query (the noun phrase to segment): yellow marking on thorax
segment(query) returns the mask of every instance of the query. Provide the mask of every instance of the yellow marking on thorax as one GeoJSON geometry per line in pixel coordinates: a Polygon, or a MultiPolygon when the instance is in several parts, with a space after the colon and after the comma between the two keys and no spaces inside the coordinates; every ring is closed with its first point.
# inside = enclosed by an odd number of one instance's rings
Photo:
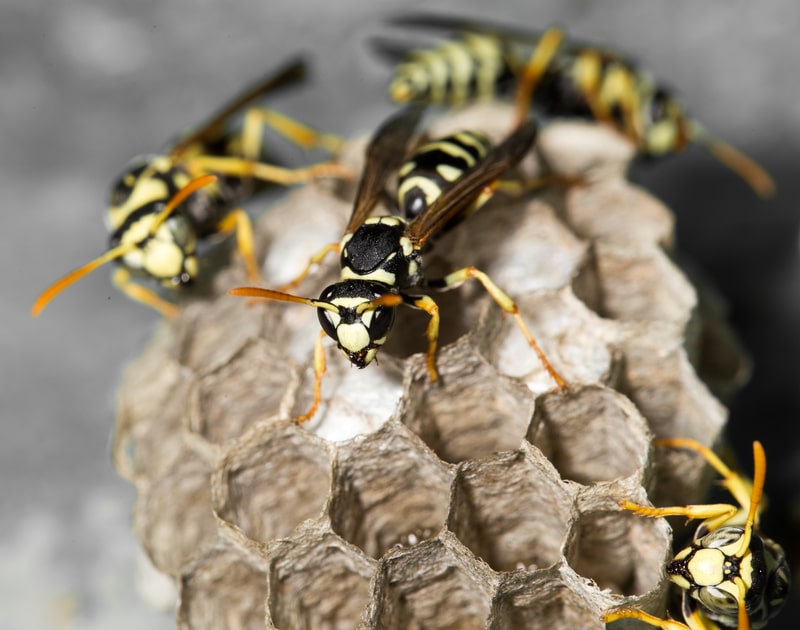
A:
{"type": "Polygon", "coordinates": [[[575,56],[570,68],[569,72],[572,76],[575,83],[583,93],[589,93],[597,89],[601,81],[602,66],[600,57],[595,53],[587,52],[575,56]]]}
{"type": "Polygon", "coordinates": [[[169,189],[165,180],[172,180],[178,189],[189,183],[190,179],[188,175],[181,170],[175,170],[173,161],[165,156],[157,156],[150,159],[147,167],[137,176],[128,173],[123,179],[123,183],[127,186],[132,187],[131,193],[124,203],[119,206],[113,206],[108,209],[107,214],[108,224],[111,230],[116,230],[123,224],[131,213],[148,204],[157,201],[167,202],[169,198],[169,189]]]}
{"type": "MultiPolygon", "coordinates": [[[[341,270],[340,281],[352,280],[352,279],[373,281],[382,283],[390,286],[394,286],[396,279],[395,274],[391,273],[380,267],[368,274],[359,274],[355,272],[348,266],[343,266],[341,270]]],[[[339,298],[334,302],[339,306],[339,298]]]]}

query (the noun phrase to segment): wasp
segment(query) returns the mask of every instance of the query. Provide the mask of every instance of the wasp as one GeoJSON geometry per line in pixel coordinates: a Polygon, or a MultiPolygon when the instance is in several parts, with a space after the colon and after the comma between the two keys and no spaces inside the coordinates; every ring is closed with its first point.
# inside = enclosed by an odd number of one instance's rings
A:
{"type": "Polygon", "coordinates": [[[564,30],[555,26],[537,33],[434,15],[412,15],[391,20],[394,25],[416,28],[432,28],[451,31],[452,37],[431,48],[414,50],[385,38],[374,40],[375,50],[397,63],[389,89],[390,97],[396,102],[420,101],[428,103],[459,105],[481,99],[503,97],[515,93],[518,120],[532,104],[545,116],[586,118],[610,125],[630,139],[641,157],[656,158],[683,151],[690,144],[701,146],[743,179],[763,198],[774,193],[774,182],[762,167],[730,145],[712,135],[688,113],[685,107],[671,91],[624,55],[603,47],[567,41],[564,30]]]}
{"type": "Polygon", "coordinates": [[[351,177],[350,172],[335,163],[321,163],[298,169],[288,169],[261,162],[263,130],[267,125],[303,148],[319,147],[332,152],[337,151],[341,141],[334,136],[318,132],[274,111],[254,104],[268,93],[304,79],[307,65],[300,59],[290,61],[239,95],[201,125],[184,134],[161,154],[136,157],[112,185],[107,220],[111,232],[109,251],[58,280],[41,294],[33,305],[32,314],[36,317],[58,293],[103,264],[113,261],[120,265],[113,276],[114,284],[130,297],[172,317],[178,312],[176,306],[148,288],[132,280],[132,274],[150,279],[168,288],[184,287],[193,283],[200,272],[197,255],[198,242],[235,230],[238,248],[244,259],[249,278],[259,279],[258,266],[253,255],[252,228],[246,212],[234,207],[266,183],[289,185],[320,177],[351,177]],[[241,115],[241,129],[232,129],[232,119],[241,115]]]}
{"type": "Polygon", "coordinates": [[[566,388],[565,381],[552,366],[523,322],[516,304],[485,273],[474,267],[462,268],[436,280],[424,277],[422,253],[428,243],[462,215],[471,212],[490,195],[499,178],[518,163],[531,147],[536,137],[537,127],[533,120],[520,125],[499,144],[491,148],[480,134],[457,134],[454,142],[435,141],[421,148],[416,155],[404,164],[403,159],[422,112],[422,108],[410,107],[387,120],[375,134],[367,147],[365,168],[358,187],[353,211],[341,242],[329,245],[314,256],[308,266],[290,286],[294,286],[330,252],[339,252],[341,269],[340,281],[324,289],[318,299],[301,297],[281,291],[252,287],[241,287],[228,291],[233,295],[307,304],[317,308],[322,331],[315,347],[315,397],[311,409],[296,421],[303,422],[313,416],[320,402],[321,380],[325,367],[321,342],[324,335],[330,336],[353,365],[363,368],[373,361],[392,328],[396,306],[404,305],[419,309],[428,314],[426,366],[432,382],[438,379],[435,361],[440,318],[438,305],[429,295],[417,293],[427,289],[452,289],[473,278],[479,281],[499,306],[512,316],[543,364],[560,388],[566,388]],[[461,156],[469,155],[460,168],[440,168],[443,179],[419,186],[424,168],[428,166],[434,147],[448,147],[444,152],[450,157],[460,154],[461,142],[469,148],[461,156]],[[378,201],[384,195],[387,177],[399,170],[401,180],[400,205],[405,216],[370,216],[378,201]]]}
{"type": "Polygon", "coordinates": [[[759,529],[760,516],[763,509],[762,497],[766,471],[766,455],[759,441],[753,443],[754,477],[750,480],[732,470],[709,448],[692,439],[656,439],[656,446],[684,448],[698,453],[722,476],[722,484],[739,504],[695,505],[657,508],[640,505],[627,500],[620,503],[622,508],[647,517],[659,517],[679,515],[692,519],[703,519],[694,534],[691,544],[678,552],[666,568],[670,580],[682,589],[682,614],[686,623],[657,618],[640,610],[620,610],[604,614],[604,620],[608,622],[620,619],[638,619],[648,624],[668,630],[717,630],[721,628],[760,629],[778,613],[788,596],[790,575],[784,551],[780,545],[762,534],[759,529]]]}

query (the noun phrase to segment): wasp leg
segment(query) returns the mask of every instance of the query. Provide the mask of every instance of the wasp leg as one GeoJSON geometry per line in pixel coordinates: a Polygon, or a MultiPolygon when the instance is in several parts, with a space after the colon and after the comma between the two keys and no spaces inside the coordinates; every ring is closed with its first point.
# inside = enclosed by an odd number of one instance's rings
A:
{"type": "MultiPolygon", "coordinates": [[[[693,439],[687,438],[673,438],[671,439],[660,439],[654,440],[654,446],[662,447],[682,448],[695,451],[703,457],[722,477],[722,484],[731,494],[745,511],[749,508],[753,486],[749,479],[731,469],[709,448],[693,439]]],[[[713,530],[715,525],[709,523],[713,530]]]]}
{"type": "Polygon", "coordinates": [[[516,303],[505,293],[483,272],[474,267],[470,266],[454,272],[440,280],[428,282],[431,287],[454,288],[471,278],[477,279],[500,307],[507,313],[511,314],[528,342],[535,352],[542,365],[557,384],[559,390],[563,391],[567,389],[567,383],[552,365],[528,329],[519,313],[516,303]]]}
{"type": "Polygon", "coordinates": [[[259,159],[262,154],[263,132],[264,127],[268,126],[283,136],[304,149],[311,149],[320,147],[333,154],[339,153],[344,141],[339,137],[321,132],[275,111],[264,108],[250,108],[245,115],[242,130],[242,150],[244,155],[249,158],[255,160],[259,159]]]}
{"type": "Polygon", "coordinates": [[[244,261],[250,281],[256,282],[260,280],[261,276],[254,252],[254,241],[252,224],[250,218],[244,210],[236,208],[232,210],[221,220],[217,226],[220,232],[234,231],[236,236],[237,243],[237,247],[244,261]]]}
{"type": "Polygon", "coordinates": [[[284,292],[290,292],[300,284],[309,274],[312,269],[323,261],[328,254],[334,252],[338,254],[340,250],[340,242],[328,244],[311,257],[303,270],[290,282],[280,287],[279,291],[284,292]]]}
{"type": "MultiPolygon", "coordinates": [[[[608,623],[622,619],[637,619],[649,625],[657,627],[663,630],[694,630],[681,622],[670,619],[662,619],[640,610],[630,609],[626,609],[609,613],[605,613],[601,619],[606,623],[608,623]]],[[[702,630],[701,628],[695,630],[702,630]]]]}
{"type": "Polygon", "coordinates": [[[116,287],[130,298],[155,309],[165,317],[170,318],[176,317],[179,311],[177,306],[159,296],[153,291],[131,280],[130,273],[124,269],[117,269],[112,276],[112,281],[116,287]]]}
{"type": "Polygon", "coordinates": [[[690,519],[702,519],[715,522],[724,522],[738,512],[738,508],[730,504],[712,504],[663,507],[659,508],[641,505],[628,500],[624,500],[619,503],[621,508],[639,515],[653,518],[671,516],[684,516],[690,519]]]}
{"type": "Polygon", "coordinates": [[[440,321],[439,308],[433,299],[428,296],[403,296],[403,300],[408,304],[426,312],[430,317],[426,333],[428,341],[428,348],[426,358],[426,363],[431,382],[436,382],[438,379],[438,374],[435,363],[440,321]]]}
{"type": "Polygon", "coordinates": [[[321,397],[322,379],[326,371],[326,362],[323,341],[325,333],[321,331],[315,344],[314,355],[314,371],[315,375],[314,398],[311,406],[306,413],[293,419],[298,424],[302,424],[308,421],[316,414],[321,402],[321,397]]]}
{"type": "Polygon", "coordinates": [[[638,148],[642,134],[641,110],[634,79],[630,70],[619,63],[605,69],[603,59],[598,51],[587,50],[581,53],[575,63],[575,80],[578,89],[591,113],[593,119],[600,123],[608,125],[627,136],[638,148]],[[621,121],[616,120],[612,111],[613,105],[619,105],[621,121]]]}
{"type": "Polygon", "coordinates": [[[564,38],[564,31],[557,27],[550,27],[542,36],[536,45],[527,63],[521,73],[518,82],[517,93],[515,99],[515,115],[516,125],[520,124],[527,118],[535,88],[549,68],[559,49],[564,38]]]}
{"type": "Polygon", "coordinates": [[[636,147],[640,146],[643,135],[643,122],[641,118],[641,105],[635,79],[629,68],[621,64],[615,64],[605,70],[602,83],[600,79],[602,72],[600,59],[595,55],[592,62],[592,69],[580,84],[585,98],[595,120],[610,125],[630,140],[636,147]],[[618,108],[617,119],[611,108],[618,108]]]}
{"type": "Polygon", "coordinates": [[[269,182],[288,186],[323,178],[336,178],[350,181],[356,176],[350,169],[343,165],[333,162],[324,162],[301,168],[293,169],[284,168],[244,158],[203,155],[199,155],[186,160],[185,165],[192,172],[205,173],[209,172],[221,175],[242,178],[253,178],[269,182]]]}
{"type": "Polygon", "coordinates": [[[523,180],[501,180],[495,183],[495,189],[512,196],[521,196],[530,192],[534,192],[554,186],[569,187],[582,185],[586,180],[582,177],[574,175],[565,175],[553,173],[529,179],[523,180]]]}

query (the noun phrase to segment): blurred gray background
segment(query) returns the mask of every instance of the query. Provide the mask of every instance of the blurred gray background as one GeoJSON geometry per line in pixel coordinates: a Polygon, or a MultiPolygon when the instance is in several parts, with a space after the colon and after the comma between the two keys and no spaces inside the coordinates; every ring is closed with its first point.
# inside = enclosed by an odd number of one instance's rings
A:
{"type": "MultiPolygon", "coordinates": [[[[2,430],[0,451],[0,628],[168,628],[174,625],[172,612],[157,612],[137,591],[139,552],[128,523],[135,491],[116,476],[109,458],[115,387],[124,365],[139,352],[158,315],[126,299],[110,285],[108,271],[97,272],[58,297],[37,321],[28,314],[35,296],[55,278],[102,252],[108,239],[102,221],[109,184],[133,155],[158,150],[177,132],[202,119],[233,94],[295,52],[307,51],[315,61],[313,83],[270,101],[278,109],[337,134],[368,133],[391,109],[384,96],[388,69],[368,54],[364,40],[378,31],[382,17],[401,9],[388,0],[301,3],[281,0],[63,0],[1,0],[0,5],[0,189],[3,203],[0,349],[2,430]]],[[[718,135],[762,162],[778,181],[778,196],[766,203],[757,199],[741,181],[698,149],[633,174],[677,213],[679,255],[704,270],[731,305],[731,317],[754,360],[753,378],[732,407],[730,433],[743,464],[750,466],[750,441],[761,438],[770,460],[766,487],[772,503],[764,528],[785,545],[796,568],[800,557],[800,441],[798,425],[800,402],[800,264],[798,257],[800,130],[800,40],[796,36],[800,7],[796,0],[729,1],[539,0],[487,2],[450,0],[438,2],[405,1],[402,10],[436,8],[536,28],[561,22],[572,36],[627,51],[680,92],[696,116],[718,135]]],[[[796,598],[771,628],[794,628],[800,611],[796,598]]]]}

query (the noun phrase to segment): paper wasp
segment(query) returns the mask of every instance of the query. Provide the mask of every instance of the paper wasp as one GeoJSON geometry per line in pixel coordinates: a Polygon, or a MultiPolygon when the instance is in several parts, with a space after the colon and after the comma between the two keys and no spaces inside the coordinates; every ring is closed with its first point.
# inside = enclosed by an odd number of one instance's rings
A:
{"type": "Polygon", "coordinates": [[[691,439],[665,439],[656,441],[657,446],[684,448],[698,452],[722,477],[722,484],[740,505],[722,504],[656,508],[625,501],[620,504],[622,508],[646,517],[659,517],[681,515],[693,519],[704,519],[695,531],[691,544],[677,553],[666,569],[670,580],[682,589],[682,614],[686,624],[669,619],[660,619],[640,610],[620,610],[604,614],[605,622],[621,619],[638,619],[648,624],[667,630],[716,630],[720,628],[759,629],[778,613],[788,596],[790,575],[784,551],[778,544],[760,533],[759,524],[766,471],[766,459],[762,444],[754,441],[754,474],[752,482],[733,471],[710,449],[691,439]]]}
{"type": "Polygon", "coordinates": [[[421,101],[427,103],[459,105],[483,98],[503,97],[515,91],[519,120],[532,104],[543,116],[588,118],[610,125],[630,139],[641,157],[655,158],[683,151],[690,143],[701,146],[742,178],[763,198],[774,194],[774,182],[762,167],[730,145],[713,136],[689,115],[683,104],[665,87],[623,55],[602,47],[566,41],[565,33],[558,27],[552,27],[540,34],[437,15],[412,15],[393,19],[390,23],[401,27],[441,29],[452,36],[430,49],[415,50],[386,38],[374,40],[374,48],[397,65],[388,93],[395,102],[421,101]]]}
{"type": "Polygon", "coordinates": [[[340,139],[314,130],[273,111],[254,104],[266,94],[302,79],[306,71],[306,64],[300,59],[289,62],[227,104],[200,126],[187,132],[160,155],[149,155],[134,159],[112,187],[107,218],[111,233],[109,251],[60,279],[43,292],[34,303],[31,314],[38,315],[55,295],[106,262],[114,261],[120,265],[113,277],[114,282],[125,294],[170,316],[177,312],[175,305],[159,296],[156,292],[132,281],[131,274],[149,278],[168,288],[182,287],[193,283],[200,272],[196,249],[199,241],[234,230],[250,279],[259,279],[258,267],[253,254],[252,230],[247,213],[233,206],[253,194],[259,184],[265,182],[289,185],[321,177],[350,177],[350,172],[335,163],[323,163],[297,169],[287,169],[261,162],[263,130],[267,125],[303,148],[319,147],[335,153],[340,143],[340,139]],[[241,130],[232,131],[231,120],[241,114],[241,130]]]}
{"type": "MultiPolygon", "coordinates": [[[[406,212],[409,217],[389,216],[369,217],[379,200],[384,195],[387,177],[399,169],[408,176],[414,167],[401,167],[405,153],[422,113],[421,108],[411,107],[392,117],[379,128],[367,148],[366,165],[359,184],[352,214],[341,242],[330,245],[314,256],[305,271],[284,290],[299,283],[313,265],[319,264],[329,252],[339,252],[341,268],[340,281],[324,289],[318,299],[300,297],[281,291],[249,287],[231,289],[232,295],[300,303],[316,307],[323,332],[334,340],[353,365],[363,368],[370,363],[386,340],[394,320],[394,309],[403,304],[425,311],[430,318],[427,330],[427,368],[432,382],[438,378],[435,362],[439,325],[439,308],[431,296],[415,293],[425,289],[452,289],[472,278],[477,279],[502,309],[511,314],[544,366],[561,389],[567,385],[549,362],[520,317],[516,304],[485,274],[474,267],[465,267],[439,279],[425,279],[421,253],[427,244],[460,217],[471,212],[488,197],[502,175],[517,164],[533,145],[538,129],[532,120],[518,126],[504,141],[477,157],[418,205],[412,202],[406,212]]],[[[320,401],[321,378],[325,368],[321,333],[315,348],[315,397],[311,410],[296,420],[305,421],[315,413],[320,401]]],[[[426,162],[423,156],[408,161],[418,165],[426,162]]],[[[408,191],[400,200],[410,198],[408,191]]]]}

